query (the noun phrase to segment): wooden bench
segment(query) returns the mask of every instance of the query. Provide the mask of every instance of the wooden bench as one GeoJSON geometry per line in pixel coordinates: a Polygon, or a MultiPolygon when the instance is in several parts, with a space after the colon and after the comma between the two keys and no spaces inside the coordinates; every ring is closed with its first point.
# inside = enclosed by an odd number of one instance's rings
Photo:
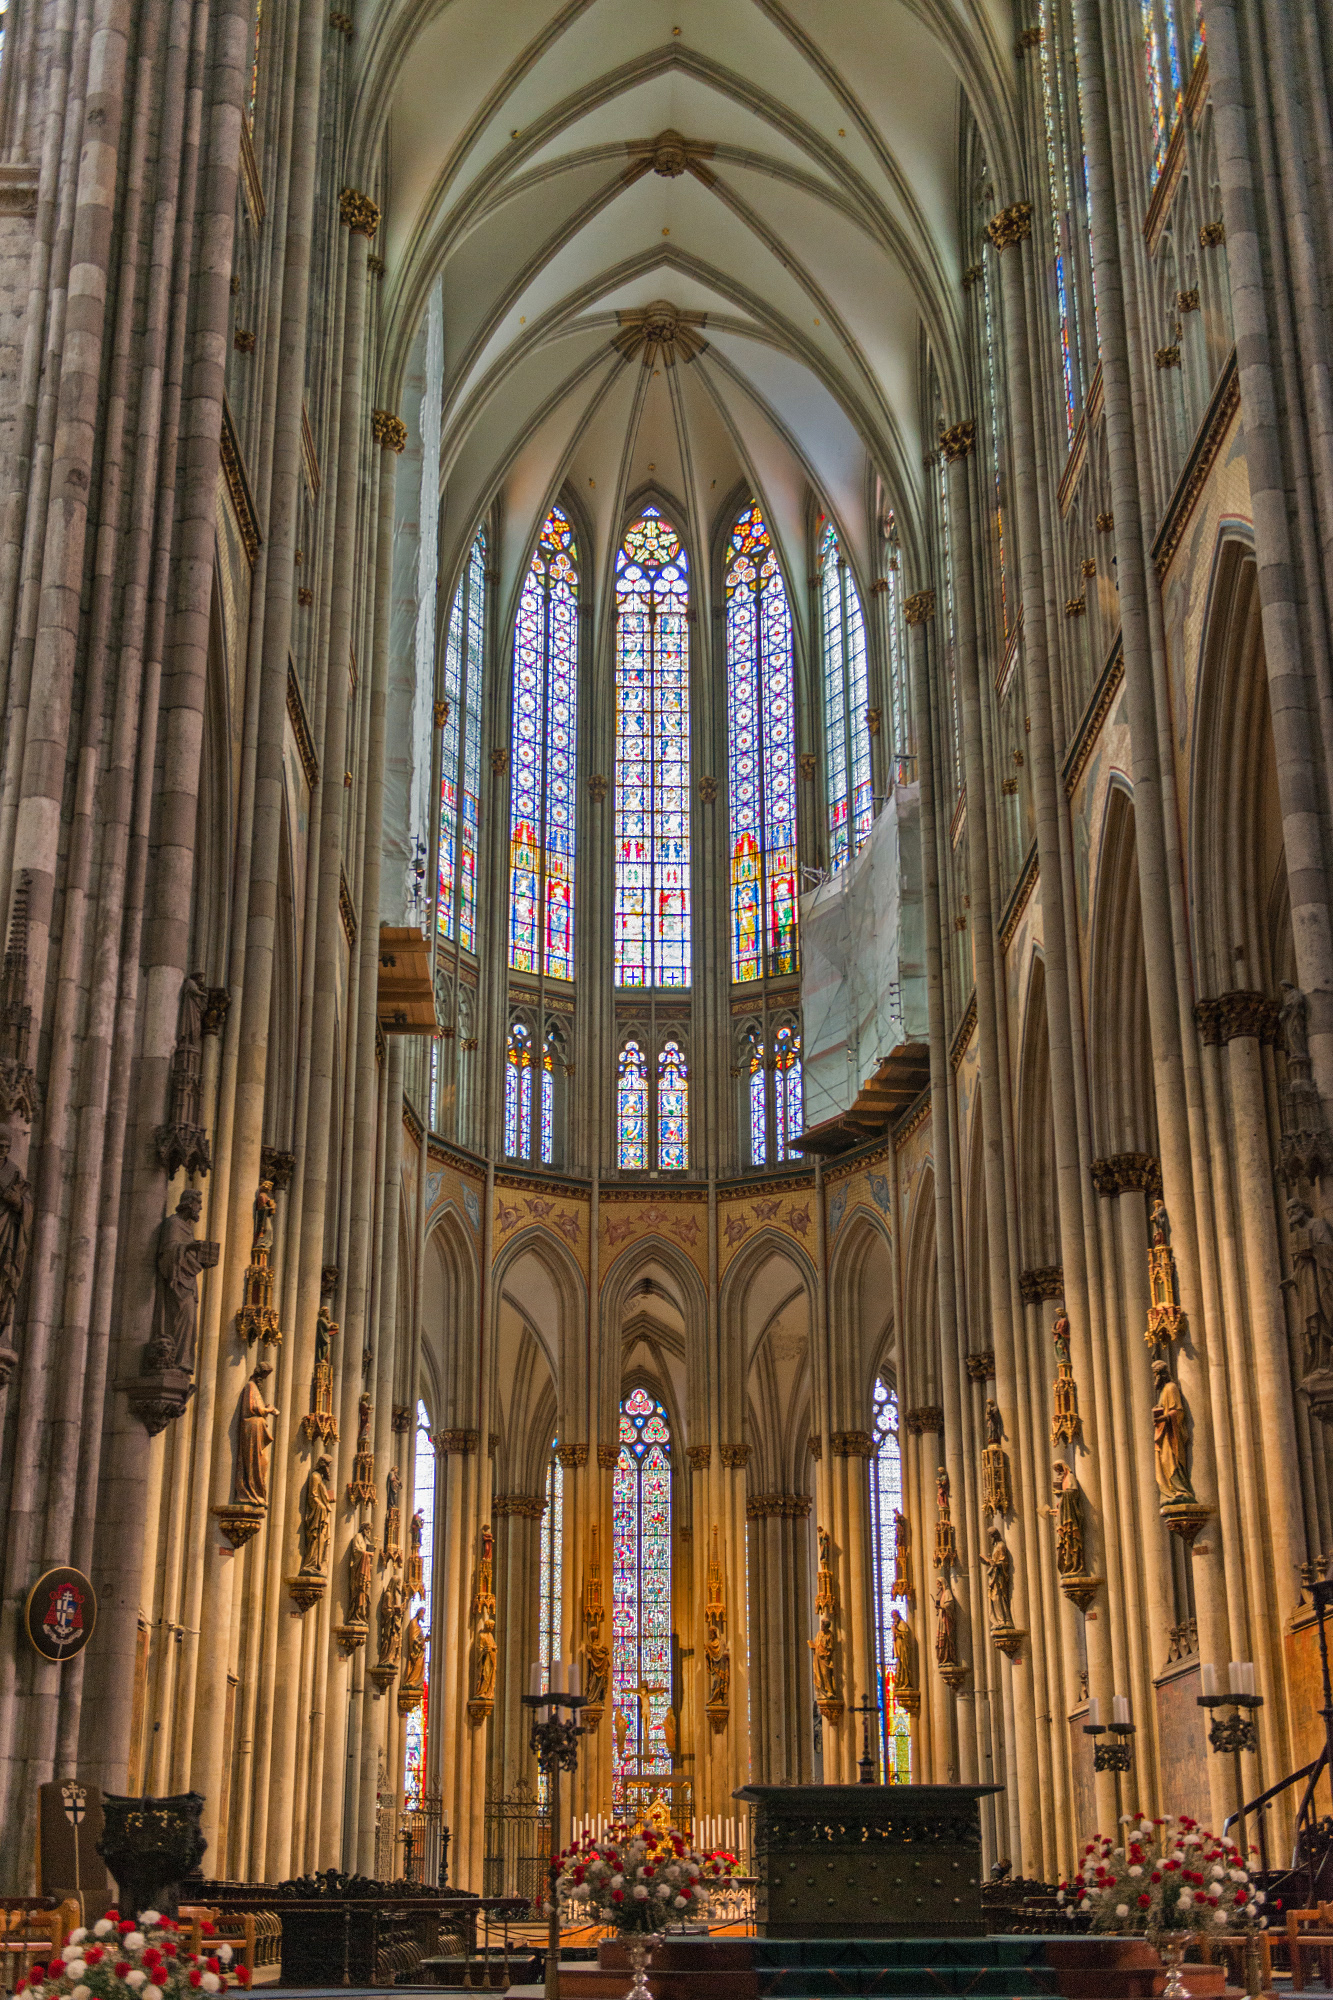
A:
{"type": "Polygon", "coordinates": [[[69,1934],[81,1921],[77,1898],[62,1899],[49,1895],[32,1897],[18,1896],[0,1896],[0,1993],[12,1994],[18,1981],[27,1978],[34,1964],[46,1962],[61,1949],[69,1934]]]}

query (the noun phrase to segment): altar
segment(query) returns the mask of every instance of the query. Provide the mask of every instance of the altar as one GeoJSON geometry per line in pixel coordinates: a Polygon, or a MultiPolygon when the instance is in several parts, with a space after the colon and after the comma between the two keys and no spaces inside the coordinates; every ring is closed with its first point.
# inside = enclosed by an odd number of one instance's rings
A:
{"type": "Polygon", "coordinates": [[[740,1787],[733,1796],[753,1806],[752,1867],[759,1880],[756,1902],[759,1935],[774,1938],[961,1936],[982,1934],[980,1801],[1003,1788],[996,1785],[901,1785],[822,1784],[794,1786],[753,1785],[740,1787]]]}

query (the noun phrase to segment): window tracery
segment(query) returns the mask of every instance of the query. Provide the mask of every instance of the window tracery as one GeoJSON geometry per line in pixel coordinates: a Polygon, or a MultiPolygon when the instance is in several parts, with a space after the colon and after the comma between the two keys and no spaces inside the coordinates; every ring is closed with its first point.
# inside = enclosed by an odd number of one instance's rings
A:
{"type": "Polygon", "coordinates": [[[725,569],[727,654],[732,978],[743,981],[796,970],[798,964],[794,674],[790,607],[772,538],[756,502],[751,500],[739,515],[728,545],[725,569]]]}
{"type": "Polygon", "coordinates": [[[757,1021],[749,1023],[744,1033],[739,1066],[744,1094],[744,1115],[751,1166],[760,1167],[802,1157],[794,1143],[803,1130],[803,1093],[800,1028],[796,1021],[790,1017],[772,1024],[772,1048],[767,1051],[762,1027],[757,1021]]]}
{"type": "Polygon", "coordinates": [[[825,754],[831,869],[855,857],[870,832],[873,808],[869,733],[866,720],[869,703],[866,632],[860,598],[831,522],[823,525],[819,558],[822,666],[824,687],[825,754]]]}
{"type": "Polygon", "coordinates": [[[404,1799],[422,1799],[426,1790],[426,1757],[431,1697],[434,1517],[437,1461],[425,1402],[418,1399],[416,1410],[416,1446],[414,1468],[413,1511],[422,1515],[421,1549],[422,1553],[421,1627],[425,1642],[425,1662],[421,1705],[406,1718],[404,1733],[405,1752],[404,1799]]]}
{"type": "Polygon", "coordinates": [[[618,986],[683,987],[691,983],[689,612],[688,561],[676,531],[654,506],[630,526],[617,554],[615,589],[615,684],[616,690],[614,976],[618,986]]]}
{"type": "Polygon", "coordinates": [[[575,791],[579,580],[577,544],[567,515],[557,506],[546,517],[523,587],[515,627],[511,751],[509,964],[513,969],[573,980],[575,791]]]}
{"type": "Polygon", "coordinates": [[[685,1171],[689,1163],[689,1060],[683,1037],[670,1029],[663,1033],[654,1058],[652,1037],[635,1027],[622,1040],[617,1062],[616,1135],[616,1165],[623,1171],[685,1171]]]}
{"type": "Polygon", "coordinates": [[[557,1054],[562,1047],[557,1031],[549,1028],[542,1046],[540,1063],[531,1024],[520,1016],[511,1021],[506,1047],[504,1123],[506,1157],[552,1164],[554,1155],[554,1076],[557,1054]]]}

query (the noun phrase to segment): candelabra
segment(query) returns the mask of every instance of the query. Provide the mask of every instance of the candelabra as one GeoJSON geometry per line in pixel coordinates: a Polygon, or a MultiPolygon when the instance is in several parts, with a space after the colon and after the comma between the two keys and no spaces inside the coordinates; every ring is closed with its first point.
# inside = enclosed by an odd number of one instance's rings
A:
{"type": "Polygon", "coordinates": [[[1123,1822],[1122,1776],[1132,1770],[1133,1754],[1130,1739],[1137,1728],[1131,1721],[1126,1720],[1104,1725],[1097,1721],[1084,1725],[1084,1733],[1093,1738],[1095,1771],[1113,1773],[1116,1807],[1116,1831],[1118,1836],[1123,1822]],[[1109,1733],[1115,1740],[1109,1743],[1101,1743],[1100,1738],[1109,1733]]]}
{"type": "Polygon", "coordinates": [[[521,1697],[524,1705],[534,1710],[530,1742],[541,1772],[548,1780],[550,1811],[550,1843],[548,1939],[544,1992],[547,2000],[559,2000],[560,1923],[556,1887],[559,1874],[560,1770],[576,1770],[580,1729],[577,1711],[586,1705],[587,1696],[554,1692],[521,1697]],[[563,1708],[576,1712],[566,1722],[553,1712],[563,1708]]]}
{"type": "Polygon", "coordinates": [[[859,1764],[859,1784],[872,1786],[876,1782],[870,1725],[871,1717],[879,1718],[879,1705],[867,1697],[852,1709],[852,1714],[861,1714],[863,1721],[863,1749],[859,1764]]]}
{"type": "MultiPolygon", "coordinates": [[[[1198,1705],[1211,1712],[1225,1706],[1235,1711],[1227,1718],[1213,1713],[1208,1732],[1210,1747],[1219,1754],[1230,1754],[1233,1762],[1236,1801],[1237,1841],[1243,1863],[1248,1866],[1248,1848],[1244,1807],[1244,1788],[1241,1758],[1246,1752],[1258,1756],[1259,1742],[1257,1710],[1264,1705],[1264,1697],[1254,1692],[1210,1692],[1197,1696],[1198,1705]]],[[[1261,1864],[1266,1874],[1268,1865],[1262,1808],[1257,1817],[1261,1864]]]]}

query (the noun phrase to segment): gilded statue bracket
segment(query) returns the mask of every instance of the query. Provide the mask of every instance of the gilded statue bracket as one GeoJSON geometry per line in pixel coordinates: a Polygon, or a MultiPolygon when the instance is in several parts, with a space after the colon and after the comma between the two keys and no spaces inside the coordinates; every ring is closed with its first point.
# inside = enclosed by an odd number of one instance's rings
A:
{"type": "Polygon", "coordinates": [[[267,1516],[267,1507],[252,1503],[236,1502],[213,1506],[211,1511],[218,1520],[223,1533],[234,1549],[240,1549],[258,1533],[267,1516]]]}
{"type": "Polygon", "coordinates": [[[158,1435],[167,1425],[181,1416],[195,1391],[195,1384],[190,1374],[180,1368],[168,1367],[116,1385],[123,1390],[131,1407],[150,1437],[158,1435]]]}
{"type": "Polygon", "coordinates": [[[386,1691],[397,1677],[398,1671],[398,1663],[380,1662],[368,1668],[370,1676],[382,1691],[386,1691]]]}
{"type": "Polygon", "coordinates": [[[1082,1613],[1086,1613],[1102,1583],[1103,1579],[1085,1574],[1063,1575],[1059,1577],[1060,1588],[1082,1613]]]}
{"type": "Polygon", "coordinates": [[[895,1703],[908,1714],[914,1716],[919,1713],[921,1698],[919,1689],[895,1689],[895,1703]]]}
{"type": "Polygon", "coordinates": [[[287,1579],[287,1586],[289,1595],[302,1614],[320,1601],[327,1592],[328,1580],[326,1575],[315,1573],[300,1573],[287,1579]]]}
{"type": "Polygon", "coordinates": [[[998,1625],[991,1628],[990,1637],[996,1648],[1012,1660],[1018,1657],[1026,1631],[1011,1625],[998,1625]]]}
{"type": "Polygon", "coordinates": [[[1165,1505],[1161,1507],[1161,1518],[1171,1532],[1179,1536],[1190,1547],[1210,1516],[1212,1511],[1209,1507],[1196,1504],[1182,1503],[1173,1506],[1165,1505]]]}
{"type": "MultiPolygon", "coordinates": [[[[705,1712],[715,1734],[721,1733],[728,1725],[730,1713],[729,1705],[723,1704],[711,1704],[706,1707],[705,1712]]],[[[842,1704],[838,1704],[840,1710],[842,1704]]]]}
{"type": "Polygon", "coordinates": [[[843,1718],[844,1710],[844,1704],[841,1699],[833,1698],[825,1698],[818,1702],[819,1711],[824,1721],[836,1726],[840,1724],[843,1718]]]}
{"type": "Polygon", "coordinates": [[[489,1699],[472,1698],[467,1704],[469,1720],[474,1727],[480,1726],[489,1719],[493,1711],[493,1701],[489,1699]]]}
{"type": "Polygon", "coordinates": [[[369,1630],[368,1625],[362,1621],[350,1621],[333,1627],[333,1635],[344,1653],[349,1656],[358,1648],[366,1643],[369,1630]]]}
{"type": "Polygon", "coordinates": [[[941,1676],[955,1692],[964,1684],[970,1671],[969,1666],[959,1663],[952,1663],[940,1667],[941,1676]]]}
{"type": "Polygon", "coordinates": [[[423,1691],[419,1689],[400,1689],[397,1696],[397,1703],[398,1713],[402,1716],[410,1715],[421,1707],[423,1700],[423,1691]]]}

